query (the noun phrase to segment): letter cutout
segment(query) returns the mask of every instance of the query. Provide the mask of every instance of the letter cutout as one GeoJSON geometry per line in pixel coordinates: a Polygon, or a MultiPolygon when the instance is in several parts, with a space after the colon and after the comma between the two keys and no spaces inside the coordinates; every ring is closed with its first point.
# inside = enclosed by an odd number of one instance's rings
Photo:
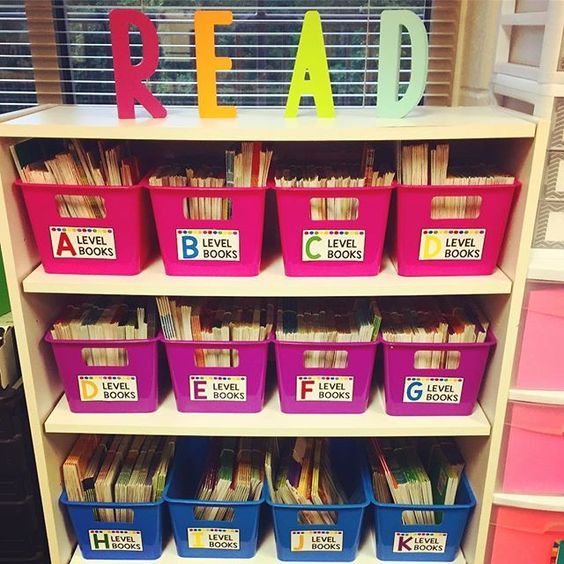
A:
{"type": "Polygon", "coordinates": [[[194,15],[197,83],[197,87],[199,114],[201,118],[234,118],[237,114],[236,106],[218,106],[217,101],[217,95],[216,72],[232,69],[232,60],[228,57],[216,57],[214,35],[216,25],[230,25],[233,20],[233,13],[228,10],[213,10],[207,11],[197,10],[194,15]]]}
{"type": "Polygon", "coordinates": [[[318,11],[312,10],[306,12],[303,23],[288,96],[285,111],[285,117],[297,117],[302,95],[309,95],[313,96],[318,117],[327,118],[335,117],[335,112],[332,94],[332,89],[326,55],[321,19],[318,11]]]}
{"type": "Polygon", "coordinates": [[[119,119],[135,119],[135,101],[140,104],[150,113],[153,118],[163,118],[167,116],[167,111],[157,98],[152,94],[143,81],[149,79],[157,68],[159,55],[159,43],[156,29],[149,18],[139,10],[129,9],[115,9],[110,12],[109,17],[118,115],[119,119]],[[138,64],[132,65],[129,38],[129,29],[131,25],[137,27],[140,33],[142,44],[142,59],[138,64]]]}
{"type": "Polygon", "coordinates": [[[378,82],[377,99],[377,112],[379,117],[392,118],[402,118],[412,110],[420,101],[425,89],[427,77],[428,57],[428,41],[427,32],[423,22],[415,13],[409,10],[397,10],[384,10],[381,14],[378,82]],[[411,38],[411,75],[409,84],[402,98],[398,100],[401,47],[401,37],[402,27],[405,27],[411,38]]]}

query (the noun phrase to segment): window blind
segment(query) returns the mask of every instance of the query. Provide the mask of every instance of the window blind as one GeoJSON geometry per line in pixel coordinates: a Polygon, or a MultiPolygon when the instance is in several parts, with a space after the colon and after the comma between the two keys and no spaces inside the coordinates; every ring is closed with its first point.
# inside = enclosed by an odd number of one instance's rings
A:
{"type": "Polygon", "coordinates": [[[37,104],[37,99],[27,23],[25,9],[24,0],[5,0],[0,2],[0,113],[22,109],[37,104]]]}
{"type": "MultiPolygon", "coordinates": [[[[429,79],[424,103],[448,105],[451,100],[460,0],[265,0],[108,0],[27,0],[10,3],[19,6],[17,23],[24,26],[23,7],[25,3],[30,26],[41,25],[40,32],[32,36],[31,52],[37,51],[40,56],[34,57],[37,92],[40,101],[55,101],[52,96],[60,91],[62,102],[79,104],[114,104],[115,100],[108,16],[110,10],[119,6],[143,10],[156,25],[160,44],[160,63],[148,86],[165,105],[196,105],[196,81],[193,16],[195,9],[231,9],[235,19],[232,26],[216,27],[216,51],[219,56],[230,56],[233,61],[233,70],[217,73],[219,104],[277,107],[285,105],[304,14],[309,9],[317,9],[321,15],[335,102],[336,106],[375,106],[377,91],[380,18],[383,9],[400,8],[412,10],[422,18],[428,30],[430,39],[429,79]],[[52,25],[51,35],[45,28],[52,25]]],[[[410,77],[411,51],[408,34],[404,32],[402,40],[400,89],[406,87],[410,77]]],[[[34,79],[30,49],[22,35],[21,48],[28,50],[22,60],[27,65],[18,78],[34,79]]],[[[131,37],[133,60],[138,60],[141,54],[139,34],[132,30],[131,37]]],[[[313,103],[304,97],[302,105],[313,103]]],[[[0,90],[0,99],[4,99],[5,92],[0,90]]]]}

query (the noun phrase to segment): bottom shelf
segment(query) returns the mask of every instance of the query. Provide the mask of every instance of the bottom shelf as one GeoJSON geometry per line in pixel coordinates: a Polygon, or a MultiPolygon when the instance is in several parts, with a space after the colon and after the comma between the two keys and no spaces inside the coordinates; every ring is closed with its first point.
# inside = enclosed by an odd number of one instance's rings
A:
{"type": "MultiPolygon", "coordinates": [[[[171,539],[164,551],[162,556],[157,560],[92,560],[83,558],[80,549],[77,547],[70,564],[90,564],[98,562],[101,564],[116,564],[126,562],[157,562],[160,564],[179,563],[200,564],[211,564],[219,560],[208,558],[182,558],[177,555],[174,541],[171,539]]],[[[223,559],[224,563],[235,564],[254,563],[267,564],[280,562],[276,556],[276,548],[273,532],[269,532],[264,538],[255,557],[251,559],[223,559]]],[[[382,561],[376,558],[375,551],[374,539],[372,535],[367,535],[360,549],[355,562],[359,564],[377,564],[389,561],[382,561]]],[[[452,564],[466,564],[466,560],[460,550],[452,564]]],[[[404,564],[409,564],[416,561],[406,560],[400,561],[404,564]]]]}

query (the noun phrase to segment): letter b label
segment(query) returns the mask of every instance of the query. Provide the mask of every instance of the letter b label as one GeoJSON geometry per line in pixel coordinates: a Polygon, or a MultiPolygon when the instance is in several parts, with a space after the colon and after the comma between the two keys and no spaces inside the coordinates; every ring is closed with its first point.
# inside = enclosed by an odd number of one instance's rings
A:
{"type": "Polygon", "coordinates": [[[194,236],[186,235],[182,237],[181,251],[182,253],[181,259],[193,259],[197,257],[199,253],[198,248],[198,241],[194,236]]]}

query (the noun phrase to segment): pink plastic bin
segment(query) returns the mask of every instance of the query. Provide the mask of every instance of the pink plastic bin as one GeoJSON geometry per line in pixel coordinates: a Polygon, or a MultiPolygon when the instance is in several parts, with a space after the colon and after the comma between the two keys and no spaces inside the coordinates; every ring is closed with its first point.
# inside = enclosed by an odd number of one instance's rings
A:
{"type": "Polygon", "coordinates": [[[34,235],[44,269],[47,273],[134,275],[139,273],[144,267],[151,252],[154,238],[147,194],[140,186],[111,187],[26,184],[18,180],[14,184],[22,190],[34,235]],[[58,212],[56,200],[57,195],[79,195],[98,196],[103,198],[106,210],[106,217],[102,219],[80,218],[62,218],[58,212]],[[79,244],[78,239],[82,237],[102,237],[102,244],[79,244]],[[75,258],[73,251],[79,256],[81,252],[87,253],[106,253],[104,258],[75,258]],[[61,241],[63,232],[68,235],[61,241]],[[60,244],[61,251],[57,257],[60,244]]]}
{"type": "Polygon", "coordinates": [[[508,429],[507,450],[503,480],[503,491],[513,493],[522,493],[564,495],[564,406],[516,402],[510,402],[506,424],[508,429]]]}
{"type": "Polygon", "coordinates": [[[493,536],[491,548],[491,558],[487,561],[491,564],[550,564],[553,544],[564,539],[564,512],[539,510],[505,506],[494,506],[491,521],[491,532],[493,536]]]}
{"type": "Polygon", "coordinates": [[[520,356],[516,381],[517,388],[564,391],[564,347],[562,346],[564,333],[564,287],[559,285],[548,286],[544,285],[530,290],[526,299],[523,323],[523,330],[520,356]]]}
{"type": "Polygon", "coordinates": [[[275,347],[278,384],[281,410],[286,413],[363,413],[367,409],[377,345],[377,342],[344,343],[290,342],[275,341],[275,347]],[[345,368],[321,368],[305,367],[304,359],[306,351],[346,351],[347,359],[345,368]]]}
{"type": "Polygon", "coordinates": [[[392,187],[336,188],[285,188],[277,187],[276,191],[285,274],[289,276],[371,276],[379,273],[381,262],[392,187]],[[358,217],[354,220],[311,220],[311,198],[358,198],[358,217]],[[330,254],[339,251],[348,255],[347,260],[329,259],[330,254]],[[328,248],[330,244],[342,244],[343,247],[328,248]]]}
{"type": "Polygon", "coordinates": [[[160,247],[166,273],[170,275],[199,276],[257,276],[260,270],[264,218],[265,196],[266,188],[225,188],[159,187],[149,186],[160,247]],[[232,206],[232,214],[230,220],[201,220],[187,219],[184,212],[184,200],[191,197],[230,198],[232,206]],[[205,247],[213,241],[218,247],[205,247]],[[213,258],[206,257],[214,250],[213,258]]]}
{"type": "Polygon", "coordinates": [[[178,410],[182,412],[195,412],[254,413],[262,410],[264,399],[268,347],[269,341],[252,342],[246,341],[237,342],[179,341],[171,341],[163,338],[178,410]],[[196,353],[197,349],[202,350],[222,349],[237,351],[239,362],[237,367],[200,367],[196,365],[196,353]]]}
{"type": "Polygon", "coordinates": [[[384,373],[386,412],[391,415],[470,415],[474,409],[490,352],[496,341],[492,333],[489,331],[485,343],[440,344],[424,343],[392,343],[382,340],[384,352],[384,373]],[[454,369],[439,369],[415,368],[415,359],[417,351],[447,351],[459,353],[459,366],[454,369]]]}
{"type": "Polygon", "coordinates": [[[495,270],[503,241],[515,191],[520,185],[519,181],[511,185],[469,186],[415,186],[397,185],[397,200],[395,239],[395,261],[399,275],[412,276],[441,275],[489,275],[495,270]],[[433,198],[446,196],[478,196],[482,198],[479,217],[472,219],[432,219],[431,214],[433,198]],[[447,253],[453,254],[452,242],[460,244],[459,251],[467,256],[467,250],[472,250],[477,258],[447,258],[447,253]],[[473,246],[463,247],[467,244],[473,246]]]}
{"type": "Polygon", "coordinates": [[[51,344],[59,372],[71,411],[87,413],[139,413],[156,411],[158,404],[158,338],[143,340],[55,340],[48,331],[44,339],[51,344]],[[124,366],[88,366],[83,359],[83,349],[94,348],[121,348],[127,351],[128,364],[124,366]],[[118,395],[127,395],[127,400],[119,400],[118,395]]]}

